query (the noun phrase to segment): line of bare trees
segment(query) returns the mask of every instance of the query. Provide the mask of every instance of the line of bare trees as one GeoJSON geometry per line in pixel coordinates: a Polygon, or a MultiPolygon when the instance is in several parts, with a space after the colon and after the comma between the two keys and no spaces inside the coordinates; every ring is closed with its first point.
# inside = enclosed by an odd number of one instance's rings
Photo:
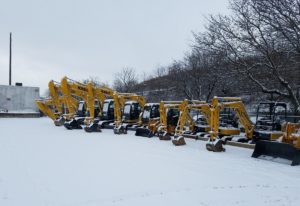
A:
{"type": "Polygon", "coordinates": [[[201,53],[206,53],[219,56],[227,65],[224,69],[241,75],[245,75],[264,93],[278,96],[290,102],[294,111],[298,111],[300,106],[299,95],[299,89],[300,79],[299,66],[300,60],[299,56],[300,48],[300,0],[230,0],[230,7],[233,15],[228,16],[224,15],[212,16],[208,18],[209,23],[204,33],[195,34],[196,43],[193,47],[201,53]]]}
{"type": "MultiPolygon", "coordinates": [[[[137,84],[137,78],[132,70],[126,69],[117,75],[115,83],[115,87],[129,91],[136,91],[143,85],[149,83],[147,90],[176,87],[174,94],[177,98],[202,99],[208,100],[214,95],[222,96],[247,94],[251,96],[262,94],[274,100],[282,100],[290,103],[292,110],[296,113],[300,108],[300,0],[229,0],[231,15],[212,15],[207,18],[207,24],[204,32],[194,33],[194,41],[190,51],[183,60],[175,61],[165,68],[160,68],[154,73],[157,73],[152,80],[145,81],[141,84],[137,84]],[[158,79],[166,78],[171,81],[164,85],[163,82],[158,79]],[[127,75],[128,83],[123,82],[127,75]],[[155,78],[157,81],[161,84],[155,84],[155,78]]],[[[165,99],[162,95],[161,99],[165,99]]]]}

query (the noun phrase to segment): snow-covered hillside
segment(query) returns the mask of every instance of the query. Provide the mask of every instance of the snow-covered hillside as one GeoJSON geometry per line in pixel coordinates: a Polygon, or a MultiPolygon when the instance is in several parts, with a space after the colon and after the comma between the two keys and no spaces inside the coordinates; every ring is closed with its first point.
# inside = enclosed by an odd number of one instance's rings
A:
{"type": "Polygon", "coordinates": [[[258,205],[300,205],[300,166],[292,167],[288,165],[251,158],[252,150],[226,146],[226,153],[214,153],[205,151],[205,142],[192,140],[187,140],[187,146],[174,147],[171,142],[163,142],[156,138],[149,139],[135,136],[132,131],[127,135],[114,135],[112,130],[105,130],[101,133],[86,133],[81,130],[68,131],[63,127],[55,127],[50,119],[0,119],[0,206],[18,206],[22,205],[35,206],[82,206],[115,205],[139,206],[170,205],[174,206],[181,205],[213,205],[247,205],[251,206],[258,205]]]}

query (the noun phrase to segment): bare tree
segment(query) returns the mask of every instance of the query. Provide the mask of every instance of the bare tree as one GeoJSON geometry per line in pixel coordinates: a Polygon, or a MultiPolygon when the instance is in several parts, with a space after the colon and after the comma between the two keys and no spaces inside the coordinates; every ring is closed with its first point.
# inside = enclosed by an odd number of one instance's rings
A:
{"type": "Polygon", "coordinates": [[[167,69],[164,67],[160,67],[162,66],[158,67],[154,70],[153,75],[154,78],[157,78],[167,75],[167,69]]]}
{"type": "Polygon", "coordinates": [[[137,84],[138,82],[138,78],[135,70],[131,68],[125,67],[119,72],[115,74],[115,77],[113,85],[114,89],[115,89],[119,92],[134,92],[134,88],[137,84]]]}

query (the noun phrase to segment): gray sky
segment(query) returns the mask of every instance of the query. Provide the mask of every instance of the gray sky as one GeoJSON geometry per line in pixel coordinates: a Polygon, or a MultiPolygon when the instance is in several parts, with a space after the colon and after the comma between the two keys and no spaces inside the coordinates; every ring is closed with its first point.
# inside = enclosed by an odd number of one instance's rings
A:
{"type": "Polygon", "coordinates": [[[124,67],[133,67],[139,75],[144,71],[150,72],[159,66],[167,65],[174,60],[181,59],[191,43],[192,37],[191,31],[202,31],[205,21],[205,15],[220,13],[228,13],[227,0],[112,0],[29,0],[23,1],[9,0],[0,0],[0,84],[8,84],[8,62],[9,32],[13,32],[13,83],[20,82],[27,86],[40,86],[43,93],[50,79],[60,80],[65,74],[71,78],[81,80],[93,76],[104,82],[112,83],[114,74],[124,67]]]}

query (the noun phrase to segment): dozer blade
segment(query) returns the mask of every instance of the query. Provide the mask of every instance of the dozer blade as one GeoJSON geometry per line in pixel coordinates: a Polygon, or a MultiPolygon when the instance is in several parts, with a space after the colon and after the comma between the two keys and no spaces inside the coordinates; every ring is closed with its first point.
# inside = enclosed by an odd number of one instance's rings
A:
{"type": "Polygon", "coordinates": [[[79,122],[80,121],[75,120],[77,119],[73,119],[69,121],[67,121],[64,123],[64,127],[69,130],[76,129],[82,129],[82,127],[79,122]]]}
{"type": "Polygon", "coordinates": [[[219,152],[225,152],[225,148],[223,148],[223,141],[219,139],[215,139],[214,141],[208,140],[210,141],[206,144],[206,148],[208,151],[219,152]]]}
{"type": "Polygon", "coordinates": [[[66,120],[62,117],[60,117],[54,120],[55,127],[56,126],[60,126],[64,125],[65,121],[66,120]]]}
{"type": "Polygon", "coordinates": [[[276,158],[281,158],[286,159],[291,161],[291,165],[293,166],[298,165],[300,164],[300,149],[295,148],[293,145],[285,143],[275,141],[259,140],[261,141],[257,141],[253,152],[252,157],[257,158],[261,156],[268,156],[276,158]]]}
{"type": "Polygon", "coordinates": [[[90,124],[85,127],[84,128],[85,131],[89,133],[94,132],[102,132],[101,127],[98,123],[92,123],[90,124]]]}
{"type": "Polygon", "coordinates": [[[175,135],[172,141],[172,142],[175,146],[179,146],[186,145],[186,144],[185,140],[183,136],[176,136],[175,138],[175,135]]]}
{"type": "Polygon", "coordinates": [[[135,136],[139,136],[146,137],[150,138],[154,136],[154,135],[151,130],[150,130],[147,128],[137,128],[136,131],[135,136]]]}

